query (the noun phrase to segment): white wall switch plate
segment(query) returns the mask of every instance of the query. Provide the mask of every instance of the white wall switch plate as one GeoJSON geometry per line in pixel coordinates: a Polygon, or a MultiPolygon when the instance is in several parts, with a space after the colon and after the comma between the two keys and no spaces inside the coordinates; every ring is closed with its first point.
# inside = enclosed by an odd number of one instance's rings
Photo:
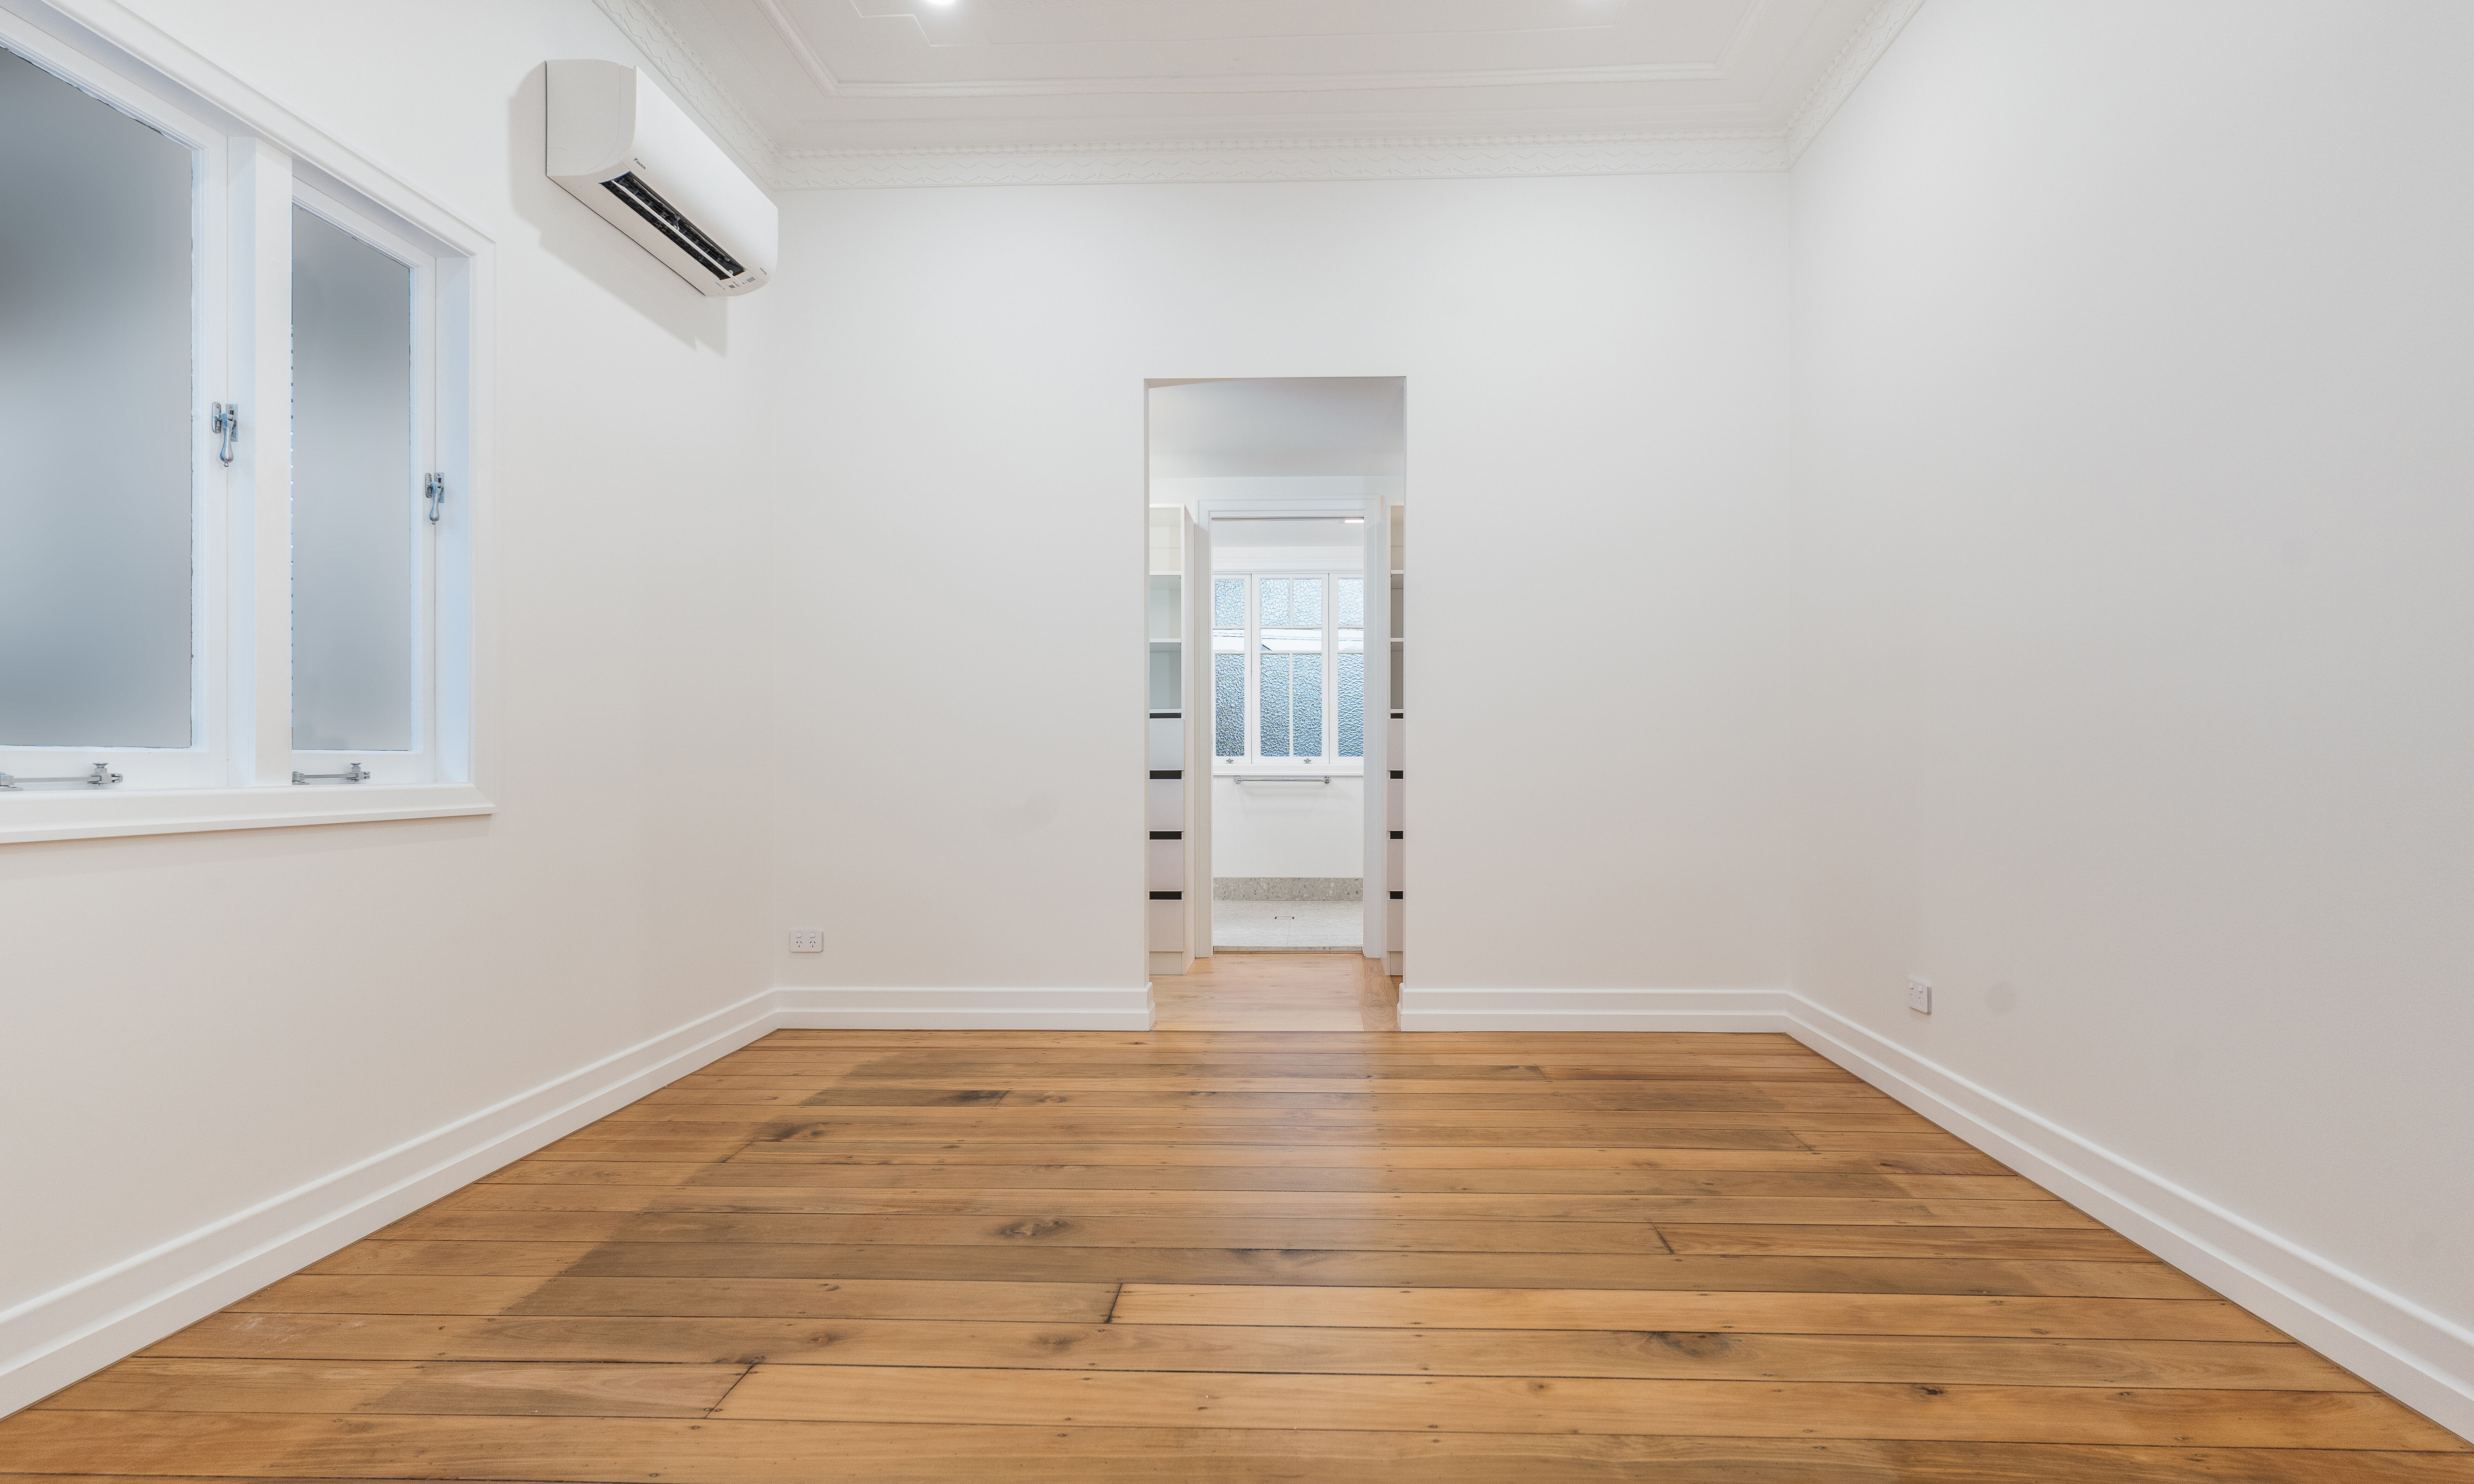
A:
{"type": "Polygon", "coordinates": [[[1928,981],[1920,977],[1910,976],[1907,981],[1906,997],[1907,1006],[1911,1011],[1928,1015],[1931,1014],[1931,987],[1928,981]]]}
{"type": "Polygon", "coordinates": [[[824,948],[824,932],[820,929],[791,929],[788,934],[789,951],[796,953],[810,953],[822,952],[824,948]]]}

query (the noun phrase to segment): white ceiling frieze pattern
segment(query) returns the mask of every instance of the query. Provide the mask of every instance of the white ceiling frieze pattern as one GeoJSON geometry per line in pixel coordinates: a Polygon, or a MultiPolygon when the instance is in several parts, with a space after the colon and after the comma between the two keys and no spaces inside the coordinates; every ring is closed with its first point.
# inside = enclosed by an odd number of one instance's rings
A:
{"type": "Polygon", "coordinates": [[[1789,167],[1816,138],[1922,6],[1925,0],[1880,0],[1842,47],[1790,119],[1786,132],[1786,163],[1789,167]]]}
{"type": "Polygon", "coordinates": [[[1783,134],[1721,136],[1604,135],[1476,137],[1461,139],[1345,139],[1269,142],[1196,142],[1158,144],[787,152],[782,157],[779,186],[784,189],[1015,184],[1204,183],[1442,179],[1783,170],[1788,164],[1783,134]]]}
{"type": "Polygon", "coordinates": [[[770,136],[652,0],[595,0],[668,86],[758,178],[776,190],[985,185],[1309,181],[1782,171],[1791,167],[1925,1],[1876,0],[1787,116],[1772,127],[1554,133],[1521,132],[1331,137],[942,144],[853,148],[802,147],[770,136]]]}

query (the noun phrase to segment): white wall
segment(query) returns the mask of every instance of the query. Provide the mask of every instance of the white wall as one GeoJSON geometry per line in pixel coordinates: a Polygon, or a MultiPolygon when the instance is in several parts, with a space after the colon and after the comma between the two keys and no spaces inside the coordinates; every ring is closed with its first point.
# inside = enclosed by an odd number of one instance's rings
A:
{"type": "Polygon", "coordinates": [[[1212,782],[1212,873],[1215,877],[1360,877],[1364,872],[1366,831],[1363,778],[1335,775],[1328,785],[1294,784],[1248,785],[1216,776],[1212,782]]]}
{"type": "Polygon", "coordinates": [[[1403,502],[1407,491],[1404,477],[1382,475],[1264,476],[1259,475],[1173,476],[1154,474],[1150,481],[1150,498],[1152,504],[1179,504],[1201,515],[1202,502],[1252,501],[1273,504],[1294,501],[1351,500],[1403,502]]]}
{"type": "Polygon", "coordinates": [[[1135,986],[1143,973],[1140,850],[1145,377],[1406,374],[1419,642],[1450,658],[1413,676],[1412,983],[1490,986],[1782,985],[1785,976],[1784,179],[1737,175],[1408,182],[844,191],[787,198],[780,299],[792,318],[783,406],[798,436],[786,527],[781,921],[833,929],[828,954],[779,961],[784,983],[874,986],[1135,986]],[[1486,516],[1508,506],[1567,516],[1504,532],[1486,516]]]}
{"type": "Polygon", "coordinates": [[[2474,1081],[2468,1078],[2474,952],[2474,449],[2464,426],[2474,396],[2474,217],[2465,184],[2474,166],[2474,10],[2430,0],[2350,6],[2301,0],[1934,0],[1796,171],[1801,869],[1797,982],[1805,994],[2205,1202],[2299,1247],[2294,1283],[2462,1367],[2474,1319],[2474,1081]],[[1909,972],[1935,982],[1929,1019],[1901,1008],[1909,972]]]}
{"type": "MultiPolygon", "coordinates": [[[[766,840],[757,776],[767,766],[770,646],[759,526],[772,491],[757,430],[766,387],[756,365],[766,300],[707,301],[541,176],[540,62],[554,56],[634,57],[590,0],[447,0],[416,7],[336,6],[316,0],[138,0],[136,10],[495,236],[498,246],[496,503],[489,529],[484,785],[502,807],[494,818],[12,845],[0,850],[0,1110],[1,1309],[35,1304],[0,1327],[0,1366],[254,1236],[209,1233],[115,1280],[64,1293],[99,1271],[450,1124],[765,988],[766,840]]],[[[0,1380],[0,1411],[69,1378],[0,1380]]],[[[283,1222],[354,1191],[349,1180],[284,1209],[283,1222]]]]}

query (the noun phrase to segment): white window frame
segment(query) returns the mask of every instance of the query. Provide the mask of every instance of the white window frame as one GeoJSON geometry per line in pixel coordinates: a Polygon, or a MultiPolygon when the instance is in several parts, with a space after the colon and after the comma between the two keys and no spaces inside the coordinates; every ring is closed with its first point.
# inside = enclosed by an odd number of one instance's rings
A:
{"type": "Polygon", "coordinates": [[[57,786],[0,791],[0,844],[493,813],[476,741],[486,710],[476,561],[485,528],[492,243],[483,233],[140,18],[117,10],[74,12],[36,0],[0,0],[0,44],[197,151],[193,487],[192,736],[188,749],[0,748],[0,771],[29,777],[75,775],[99,761],[122,779],[110,788],[57,786]],[[426,265],[426,367],[417,374],[435,451],[423,469],[444,472],[449,495],[434,532],[418,539],[416,765],[403,754],[295,753],[291,745],[289,473],[290,214],[296,200],[358,236],[426,265]],[[230,469],[219,462],[206,410],[214,401],[240,407],[241,433],[230,469]],[[332,772],[357,758],[377,759],[374,782],[296,785],[294,772],[332,772]]]}
{"type": "MultiPolygon", "coordinates": [[[[1363,775],[1364,756],[1337,756],[1340,724],[1338,580],[1364,577],[1364,572],[1337,569],[1328,565],[1306,566],[1256,563],[1242,567],[1215,567],[1209,575],[1212,582],[1235,578],[1245,583],[1246,617],[1244,635],[1244,719],[1241,730],[1245,752],[1241,757],[1217,754],[1217,658],[1212,658],[1214,714],[1208,720],[1216,773],[1294,773],[1341,776],[1363,775]],[[1322,751],[1310,757],[1267,757],[1261,754],[1260,675],[1263,655],[1260,614],[1260,581],[1265,578],[1319,578],[1324,582],[1322,610],[1322,751]]],[[[1222,654],[1206,631],[1207,655],[1222,654]]],[[[1216,586],[1209,596],[1209,610],[1216,614],[1216,586]]],[[[1364,649],[1364,632],[1361,627],[1361,656],[1364,649]]]]}

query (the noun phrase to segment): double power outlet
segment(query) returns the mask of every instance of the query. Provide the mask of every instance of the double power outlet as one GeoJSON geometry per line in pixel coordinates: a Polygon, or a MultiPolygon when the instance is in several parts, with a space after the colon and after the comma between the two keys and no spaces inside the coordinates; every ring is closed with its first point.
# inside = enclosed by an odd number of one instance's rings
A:
{"type": "Polygon", "coordinates": [[[1906,998],[1907,1008],[1913,1012],[1926,1015],[1932,1014],[1932,987],[1928,979],[1912,975],[1907,978],[1906,998]]]}
{"type": "Polygon", "coordinates": [[[788,951],[795,953],[821,953],[825,945],[823,929],[791,929],[788,933],[788,951]]]}

